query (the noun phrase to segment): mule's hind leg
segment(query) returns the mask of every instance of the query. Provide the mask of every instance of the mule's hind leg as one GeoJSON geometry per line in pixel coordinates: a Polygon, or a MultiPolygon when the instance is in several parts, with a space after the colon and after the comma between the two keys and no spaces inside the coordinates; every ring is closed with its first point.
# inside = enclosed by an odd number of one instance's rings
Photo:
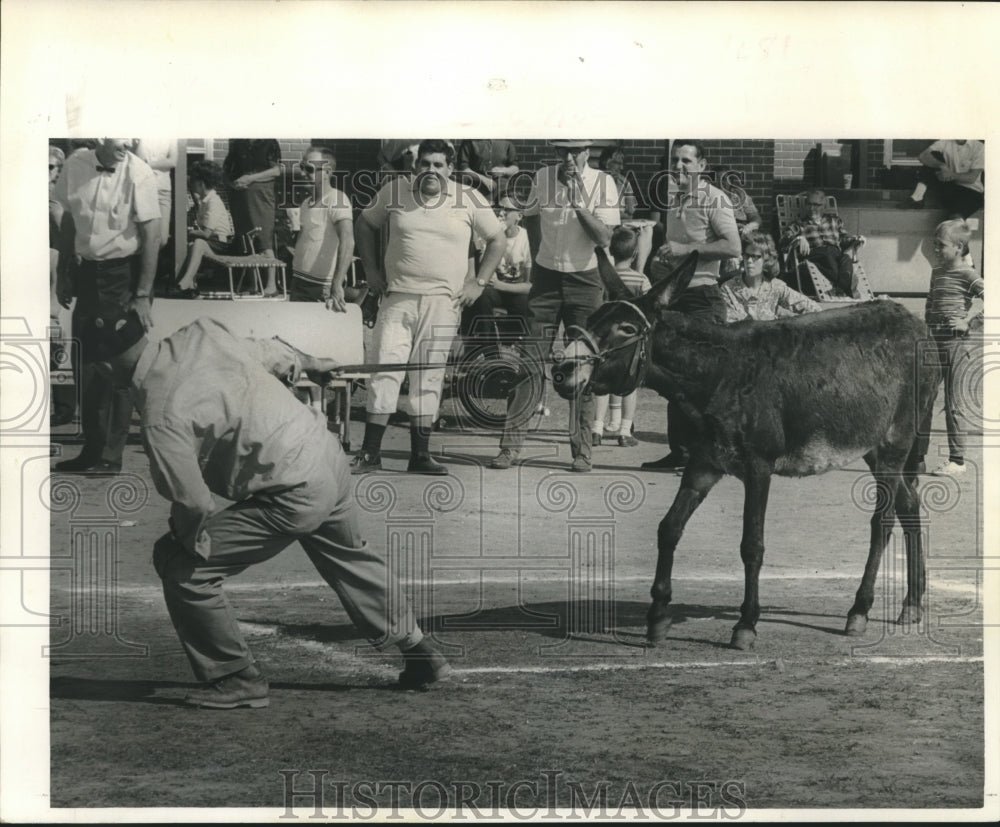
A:
{"type": "Polygon", "coordinates": [[[926,583],[926,576],[923,543],[924,526],[920,511],[919,497],[917,491],[917,479],[913,476],[905,475],[897,488],[896,503],[896,513],[904,534],[907,563],[907,590],[897,624],[904,625],[920,622],[922,615],[922,609],[926,583]]]}
{"type": "Polygon", "coordinates": [[[862,635],[866,628],[869,612],[874,601],[874,588],[883,553],[890,539],[894,523],[894,503],[900,480],[898,468],[888,474],[884,469],[884,465],[874,451],[864,456],[872,471],[876,484],[875,505],[871,519],[870,543],[869,552],[862,580],[856,595],[854,604],[849,612],[844,634],[852,636],[862,635]]]}
{"type": "Polygon", "coordinates": [[[672,597],[671,579],[674,551],[680,539],[687,521],[721,477],[717,472],[697,467],[690,461],[682,478],[680,487],[668,512],[658,526],[658,556],[655,579],[651,591],[652,603],[647,614],[647,639],[652,645],[666,637],[672,622],[667,609],[672,597]]]}

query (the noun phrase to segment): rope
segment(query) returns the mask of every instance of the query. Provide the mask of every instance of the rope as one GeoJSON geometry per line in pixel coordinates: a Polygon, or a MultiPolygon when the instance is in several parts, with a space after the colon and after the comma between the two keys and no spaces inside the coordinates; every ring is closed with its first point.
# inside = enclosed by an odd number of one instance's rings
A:
{"type": "Polygon", "coordinates": [[[364,373],[369,374],[373,373],[418,370],[443,369],[447,367],[447,363],[407,362],[399,362],[395,363],[365,363],[349,365],[343,365],[329,371],[329,373],[336,375],[347,373],[364,373]]]}

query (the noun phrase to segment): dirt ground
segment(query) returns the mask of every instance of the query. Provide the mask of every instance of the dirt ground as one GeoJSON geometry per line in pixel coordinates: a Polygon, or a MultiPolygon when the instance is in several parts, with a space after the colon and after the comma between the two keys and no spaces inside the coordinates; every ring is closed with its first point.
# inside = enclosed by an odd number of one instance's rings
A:
{"type": "MultiPolygon", "coordinates": [[[[569,474],[564,402],[549,398],[552,415],[537,422],[524,465],[501,473],[484,468],[497,449],[496,433],[462,431],[458,414],[444,406],[451,427],[436,433],[431,443],[453,470],[445,480],[405,475],[407,430],[389,427],[384,472],[358,479],[357,494],[366,537],[390,549],[422,622],[457,667],[451,680],[424,693],[396,691],[399,654],[374,652],[357,636],[332,592],[322,584],[297,545],[230,582],[231,599],[273,690],[269,709],[214,712],[189,709],[182,700],[193,680],[167,616],[150,559],[152,543],[165,529],[168,507],[153,490],[140,446],[128,446],[125,478],[149,499],[144,505],[109,496],[110,480],[80,481],[76,510],[52,516],[52,554],[69,554],[70,536],[100,516],[110,526],[118,577],[101,599],[112,623],[91,634],[82,615],[94,611],[95,591],[70,570],[52,572],[52,611],[68,619],[51,634],[51,786],[53,807],[253,807],[261,819],[314,815],[315,798],[287,796],[322,784],[324,817],[416,807],[425,818],[447,807],[487,818],[501,807],[540,817],[554,807],[612,817],[630,807],[666,818],[682,807],[730,817],[765,808],[978,808],[984,789],[981,450],[970,455],[971,472],[960,484],[927,476],[921,490],[930,521],[928,611],[919,627],[894,626],[905,586],[901,536],[886,552],[868,632],[861,640],[841,634],[868,549],[869,478],[862,463],[816,478],[773,482],[757,644],[749,653],[727,648],[743,592],[739,545],[742,486],[723,479],[691,521],[677,553],[674,574],[674,625],[669,640],[654,649],[641,645],[655,555],[655,529],[676,489],[679,476],[639,470],[640,462],[664,454],[665,402],[643,390],[637,420],[639,447],[596,447],[592,475],[569,474]]],[[[932,440],[932,462],[945,442],[940,433],[932,440]]],[[[363,425],[355,422],[351,439],[359,445],[363,425]]]]}

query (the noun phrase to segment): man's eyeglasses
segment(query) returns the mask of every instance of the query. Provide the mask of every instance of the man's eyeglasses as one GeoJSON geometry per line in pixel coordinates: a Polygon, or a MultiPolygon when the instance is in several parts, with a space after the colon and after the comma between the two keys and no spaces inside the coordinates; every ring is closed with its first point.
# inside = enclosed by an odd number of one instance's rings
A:
{"type": "Polygon", "coordinates": [[[56,169],[62,169],[63,165],[61,164],[49,164],[48,168],[50,172],[56,169]]]}
{"type": "Polygon", "coordinates": [[[826,206],[824,202],[819,202],[811,201],[807,203],[811,207],[822,207],[826,206]]]}

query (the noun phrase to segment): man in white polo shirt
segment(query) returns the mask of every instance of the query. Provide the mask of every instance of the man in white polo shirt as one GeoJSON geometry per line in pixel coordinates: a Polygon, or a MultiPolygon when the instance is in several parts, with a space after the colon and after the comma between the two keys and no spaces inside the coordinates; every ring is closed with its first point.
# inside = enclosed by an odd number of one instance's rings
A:
{"type": "MultiPolygon", "coordinates": [[[[666,213],[666,240],[651,261],[651,281],[655,282],[671,272],[691,252],[698,251],[697,269],[687,289],[671,309],[711,323],[726,324],[726,306],[718,283],[721,262],[741,255],[741,244],[732,201],[727,193],[711,184],[705,174],[707,161],[702,143],[692,139],[674,140],[670,156],[671,188],[669,208],[666,213]]],[[[658,460],[642,463],[644,469],[681,471],[687,463],[687,445],[693,425],[676,404],[668,404],[667,416],[670,453],[658,460]]]]}
{"type": "MultiPolygon", "coordinates": [[[[449,180],[454,171],[454,147],[444,140],[424,140],[418,147],[415,176],[395,176],[381,188],[372,204],[363,211],[356,227],[357,248],[371,290],[384,295],[373,334],[375,361],[380,364],[408,362],[441,365],[433,368],[409,371],[409,412],[411,419],[411,453],[408,472],[438,475],[447,473],[447,467],[431,459],[429,448],[430,429],[439,404],[445,366],[463,308],[476,301],[490,280],[506,248],[505,232],[487,202],[475,191],[449,180]],[[469,252],[474,233],[487,241],[477,274],[469,268],[469,252]],[[377,233],[382,227],[389,230],[384,272],[377,264],[377,233]]],[[[369,378],[366,425],[362,448],[352,462],[352,474],[364,473],[381,469],[381,444],[389,418],[396,409],[403,371],[375,373],[369,378]]]]}
{"type": "MultiPolygon", "coordinates": [[[[57,299],[67,308],[75,294],[77,300],[72,321],[74,331],[83,329],[90,320],[134,309],[146,330],[152,327],[151,296],[159,249],[160,210],[156,177],[152,169],[128,149],[134,139],[103,138],[94,149],[79,150],[68,157],[53,195],[73,221],[64,221],[64,234],[57,285],[57,299]],[[75,273],[70,274],[71,265],[76,261],[75,273]]],[[[55,464],[56,471],[110,476],[119,473],[133,407],[126,389],[117,388],[95,370],[84,352],[77,381],[81,396],[81,421],[85,446],[77,457],[55,464]]]]}
{"type": "MultiPolygon", "coordinates": [[[[587,165],[593,140],[550,140],[560,163],[540,168],[535,175],[523,223],[528,234],[533,256],[531,287],[528,297],[529,323],[533,351],[527,361],[533,370],[541,374],[561,321],[564,326],[583,325],[589,316],[604,301],[604,286],[599,273],[596,248],[610,245],[612,227],[620,224],[619,195],[612,176],[587,165]]],[[[591,446],[590,425],[594,411],[593,394],[585,393],[581,398],[570,401],[569,431],[573,472],[591,471],[591,446]]],[[[525,439],[524,423],[519,415],[513,420],[509,414],[502,439],[500,453],[489,463],[492,469],[507,469],[517,459],[525,439]]],[[[517,385],[508,408],[508,412],[522,412],[532,406],[528,396],[537,385],[537,377],[530,377],[517,385]]]]}

